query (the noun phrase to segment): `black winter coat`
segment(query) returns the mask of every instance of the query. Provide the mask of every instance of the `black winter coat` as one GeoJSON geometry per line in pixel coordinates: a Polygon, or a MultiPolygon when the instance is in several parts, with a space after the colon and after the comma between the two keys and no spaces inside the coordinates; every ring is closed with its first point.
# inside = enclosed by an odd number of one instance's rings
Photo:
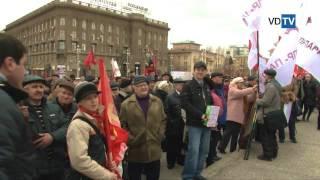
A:
{"type": "Polygon", "coordinates": [[[316,97],[317,89],[317,85],[315,81],[309,81],[311,82],[304,81],[304,95],[305,93],[304,100],[304,104],[314,106],[316,106],[316,97]]]}
{"type": "Polygon", "coordinates": [[[16,103],[23,99],[27,97],[26,93],[9,85],[0,77],[0,133],[0,180],[29,180],[34,179],[35,173],[35,168],[33,162],[33,147],[31,139],[31,133],[23,116],[21,112],[18,108],[16,103]]]}
{"type": "Polygon", "coordinates": [[[187,82],[184,86],[181,95],[181,104],[183,109],[185,109],[186,113],[186,124],[189,126],[201,127],[205,127],[203,124],[202,119],[202,115],[205,114],[206,108],[208,105],[212,105],[213,104],[211,96],[209,87],[208,86],[204,81],[204,84],[202,88],[199,83],[193,78],[192,80],[187,82]]]}
{"type": "Polygon", "coordinates": [[[165,106],[165,111],[167,115],[167,119],[166,134],[167,138],[169,136],[177,136],[183,133],[184,126],[184,122],[181,113],[181,104],[180,95],[179,96],[177,92],[175,92],[167,96],[165,106]]]}

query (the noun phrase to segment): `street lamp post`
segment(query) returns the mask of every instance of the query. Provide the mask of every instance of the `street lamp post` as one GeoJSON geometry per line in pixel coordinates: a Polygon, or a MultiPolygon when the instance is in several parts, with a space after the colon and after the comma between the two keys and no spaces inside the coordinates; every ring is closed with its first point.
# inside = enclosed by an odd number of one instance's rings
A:
{"type": "Polygon", "coordinates": [[[171,53],[169,57],[170,62],[168,63],[170,63],[169,66],[170,70],[169,68],[170,74],[172,72],[173,68],[173,63],[172,65],[173,61],[173,56],[171,53]]]}
{"type": "Polygon", "coordinates": [[[130,71],[129,64],[129,60],[130,50],[128,47],[126,50],[126,63],[127,69],[126,67],[127,72],[126,73],[128,78],[129,76],[130,71]]]}
{"type": "Polygon", "coordinates": [[[77,64],[76,62],[77,66],[77,77],[80,77],[80,55],[81,51],[80,46],[77,42],[76,49],[76,56],[77,54],[76,58],[77,64]]]}

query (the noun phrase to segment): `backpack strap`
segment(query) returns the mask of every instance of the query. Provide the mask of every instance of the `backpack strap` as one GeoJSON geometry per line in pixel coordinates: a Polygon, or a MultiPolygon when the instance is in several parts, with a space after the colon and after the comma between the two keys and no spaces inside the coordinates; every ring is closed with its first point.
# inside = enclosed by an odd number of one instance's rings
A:
{"type": "Polygon", "coordinates": [[[103,136],[97,126],[92,123],[89,119],[82,116],[77,116],[72,119],[80,119],[82,121],[86,122],[88,124],[93,128],[97,135],[101,136],[102,138],[103,136]]]}

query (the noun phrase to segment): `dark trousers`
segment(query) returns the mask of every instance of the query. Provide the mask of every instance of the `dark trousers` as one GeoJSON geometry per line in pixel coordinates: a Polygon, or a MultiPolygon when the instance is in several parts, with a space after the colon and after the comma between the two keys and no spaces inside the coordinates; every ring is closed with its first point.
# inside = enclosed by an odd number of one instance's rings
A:
{"type": "Polygon", "coordinates": [[[278,150],[278,146],[276,138],[276,130],[271,129],[267,128],[264,124],[258,124],[260,133],[261,142],[263,151],[263,155],[268,158],[274,158],[276,155],[277,157],[278,150]]]}
{"type": "Polygon", "coordinates": [[[309,119],[311,115],[311,114],[313,111],[315,107],[316,106],[304,104],[303,121],[304,120],[310,121],[309,120],[309,119]],[[307,114],[307,119],[305,119],[305,118],[307,114]]]}
{"type": "Polygon", "coordinates": [[[47,174],[43,174],[38,177],[37,180],[63,180],[64,178],[64,171],[60,172],[54,172],[47,174]]]}
{"type": "Polygon", "coordinates": [[[318,128],[320,131],[320,108],[317,110],[319,111],[318,118],[318,128]]]}
{"type": "MultiPolygon", "coordinates": [[[[291,139],[295,139],[296,129],[296,125],[295,127],[296,122],[296,118],[292,118],[292,120],[290,117],[290,120],[288,124],[289,132],[289,138],[291,139]]],[[[284,140],[285,138],[285,132],[284,128],[280,128],[279,130],[278,128],[279,134],[279,138],[280,140],[284,140]]]]}
{"type": "Polygon", "coordinates": [[[176,162],[180,163],[178,164],[183,164],[184,160],[181,153],[183,146],[183,132],[182,132],[178,134],[180,135],[171,136],[167,136],[166,138],[167,148],[167,164],[170,165],[175,165],[176,162]]]}
{"type": "Polygon", "coordinates": [[[208,156],[206,162],[208,163],[206,164],[214,162],[213,161],[213,158],[217,156],[217,149],[216,151],[219,140],[220,141],[222,137],[221,136],[220,130],[218,131],[213,130],[212,132],[211,130],[211,135],[209,151],[208,156]]]}
{"type": "Polygon", "coordinates": [[[240,132],[241,126],[241,124],[232,121],[228,121],[227,120],[226,129],[223,134],[223,135],[219,148],[223,150],[226,148],[231,138],[230,151],[231,152],[235,151],[237,146],[238,137],[240,132]]]}
{"type": "Polygon", "coordinates": [[[146,180],[158,180],[160,176],[160,160],[159,160],[148,163],[143,163],[129,162],[128,164],[128,168],[129,180],[141,180],[141,176],[143,171],[143,169],[146,175],[146,180]]]}

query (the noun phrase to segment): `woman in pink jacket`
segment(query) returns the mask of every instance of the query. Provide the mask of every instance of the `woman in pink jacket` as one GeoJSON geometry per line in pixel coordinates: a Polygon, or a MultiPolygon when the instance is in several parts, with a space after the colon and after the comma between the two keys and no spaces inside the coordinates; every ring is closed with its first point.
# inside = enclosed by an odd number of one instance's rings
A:
{"type": "Polygon", "coordinates": [[[230,82],[229,88],[227,104],[228,111],[227,112],[227,119],[226,130],[224,131],[222,139],[220,144],[218,148],[220,152],[221,153],[226,154],[225,149],[228,144],[231,137],[230,152],[232,152],[236,150],[236,149],[238,138],[240,131],[241,125],[244,124],[244,120],[245,114],[247,110],[246,108],[247,106],[247,96],[256,92],[257,88],[256,86],[249,88],[245,88],[244,90],[244,79],[240,77],[237,77],[230,82]]]}

